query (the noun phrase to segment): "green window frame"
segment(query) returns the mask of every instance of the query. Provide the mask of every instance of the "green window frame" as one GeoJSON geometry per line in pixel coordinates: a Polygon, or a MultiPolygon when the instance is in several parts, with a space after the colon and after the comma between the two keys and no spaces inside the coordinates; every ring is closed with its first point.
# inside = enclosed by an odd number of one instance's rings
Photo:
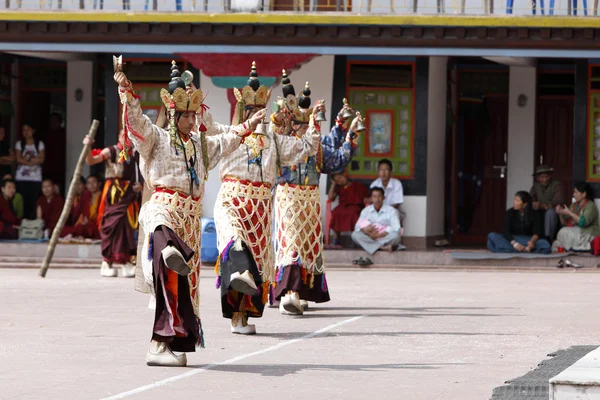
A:
{"type": "Polygon", "coordinates": [[[377,162],[385,158],[391,161],[393,165],[393,176],[403,179],[412,179],[414,174],[414,94],[412,88],[400,89],[378,88],[349,88],[348,94],[349,102],[353,109],[360,112],[364,119],[367,130],[361,134],[354,156],[348,171],[350,176],[356,178],[371,178],[377,176],[377,162]],[[384,131],[391,126],[391,132],[384,131]]]}

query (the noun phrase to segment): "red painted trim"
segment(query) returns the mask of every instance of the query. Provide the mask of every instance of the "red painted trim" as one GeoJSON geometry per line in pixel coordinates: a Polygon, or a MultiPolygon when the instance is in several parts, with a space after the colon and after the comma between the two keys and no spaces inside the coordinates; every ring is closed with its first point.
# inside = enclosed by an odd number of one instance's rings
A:
{"type": "Polygon", "coordinates": [[[367,130],[365,132],[365,145],[366,143],[365,155],[369,157],[393,157],[394,152],[395,148],[394,146],[395,142],[395,116],[393,110],[378,110],[374,109],[372,110],[367,110],[365,118],[365,125],[367,126],[367,130]],[[370,153],[370,143],[369,122],[371,114],[389,114],[391,117],[391,125],[392,131],[390,135],[391,137],[391,141],[390,152],[382,153],[370,153]]]}

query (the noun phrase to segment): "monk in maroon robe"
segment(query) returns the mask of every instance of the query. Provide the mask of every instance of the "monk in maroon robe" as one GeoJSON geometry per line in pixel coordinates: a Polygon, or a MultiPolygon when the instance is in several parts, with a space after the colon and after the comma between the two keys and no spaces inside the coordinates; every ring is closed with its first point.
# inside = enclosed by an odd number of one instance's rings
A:
{"type": "Polygon", "coordinates": [[[20,220],[16,215],[13,209],[12,201],[16,191],[16,182],[12,179],[6,179],[2,181],[0,197],[0,239],[18,239],[18,230],[17,228],[20,224],[20,220]]]}
{"type": "Polygon", "coordinates": [[[48,179],[43,181],[42,190],[43,195],[38,200],[36,205],[37,219],[43,219],[45,224],[45,229],[49,230],[51,234],[59,219],[64,205],[64,199],[60,196],[55,194],[54,189],[54,184],[52,180],[48,179]]]}
{"type": "Polygon", "coordinates": [[[365,199],[369,197],[369,189],[358,181],[351,181],[347,176],[347,172],[334,174],[332,178],[333,182],[329,192],[329,200],[332,201],[339,197],[339,203],[332,211],[332,216],[330,228],[334,233],[334,247],[340,247],[340,236],[341,232],[350,232],[354,231],[355,225],[359,218],[361,212],[365,205],[365,199]]]}
{"type": "Polygon", "coordinates": [[[100,189],[100,181],[97,176],[93,175],[87,177],[85,189],[76,191],[80,193],[77,202],[73,209],[77,208],[77,211],[72,211],[70,218],[72,224],[64,227],[61,237],[71,236],[92,239],[100,239],[100,234],[97,219],[102,193],[100,189]]]}

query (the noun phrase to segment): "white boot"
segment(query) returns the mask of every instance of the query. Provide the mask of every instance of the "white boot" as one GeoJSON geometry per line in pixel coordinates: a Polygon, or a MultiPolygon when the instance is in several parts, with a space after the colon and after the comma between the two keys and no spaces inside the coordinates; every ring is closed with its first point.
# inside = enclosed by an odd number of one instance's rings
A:
{"type": "Polygon", "coordinates": [[[128,278],[132,278],[135,277],[135,266],[128,262],[124,265],[123,266],[121,271],[122,277],[128,278]]]}
{"type": "Polygon", "coordinates": [[[303,309],[300,303],[299,296],[297,292],[293,292],[281,298],[280,307],[280,312],[284,315],[303,315],[303,309]],[[282,309],[288,313],[286,314],[282,312],[282,309]]]}
{"type": "Polygon", "coordinates": [[[300,302],[301,305],[303,310],[307,310],[309,308],[309,304],[307,300],[305,300],[301,299],[300,302]]]}
{"type": "Polygon", "coordinates": [[[235,334],[248,335],[252,335],[256,334],[256,329],[254,324],[247,324],[247,320],[244,314],[240,313],[234,313],[231,322],[231,332],[235,334]]]}
{"type": "Polygon", "coordinates": [[[118,271],[111,266],[107,261],[103,261],[101,265],[101,268],[100,273],[102,277],[114,277],[118,276],[118,271]]]}
{"type": "Polygon", "coordinates": [[[230,275],[230,284],[232,288],[238,292],[252,296],[258,294],[258,289],[254,280],[252,276],[248,270],[243,273],[235,272],[230,275]]]}
{"type": "Polygon", "coordinates": [[[146,362],[148,366],[160,366],[181,367],[185,367],[187,364],[187,358],[185,353],[183,353],[178,355],[172,352],[168,345],[163,342],[157,342],[152,340],[146,358],[146,362]]]}
{"type": "Polygon", "coordinates": [[[172,246],[168,246],[161,251],[162,256],[165,263],[167,267],[178,274],[182,276],[187,276],[191,271],[191,270],[180,251],[172,246]]]}

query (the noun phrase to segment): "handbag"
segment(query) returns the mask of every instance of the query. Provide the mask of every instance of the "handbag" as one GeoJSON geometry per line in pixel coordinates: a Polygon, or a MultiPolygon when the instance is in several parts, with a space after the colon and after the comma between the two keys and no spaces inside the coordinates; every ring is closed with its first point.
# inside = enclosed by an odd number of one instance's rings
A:
{"type": "Polygon", "coordinates": [[[44,233],[44,221],[41,219],[37,219],[35,220],[22,220],[21,224],[19,228],[19,240],[42,240],[44,233]]]}

